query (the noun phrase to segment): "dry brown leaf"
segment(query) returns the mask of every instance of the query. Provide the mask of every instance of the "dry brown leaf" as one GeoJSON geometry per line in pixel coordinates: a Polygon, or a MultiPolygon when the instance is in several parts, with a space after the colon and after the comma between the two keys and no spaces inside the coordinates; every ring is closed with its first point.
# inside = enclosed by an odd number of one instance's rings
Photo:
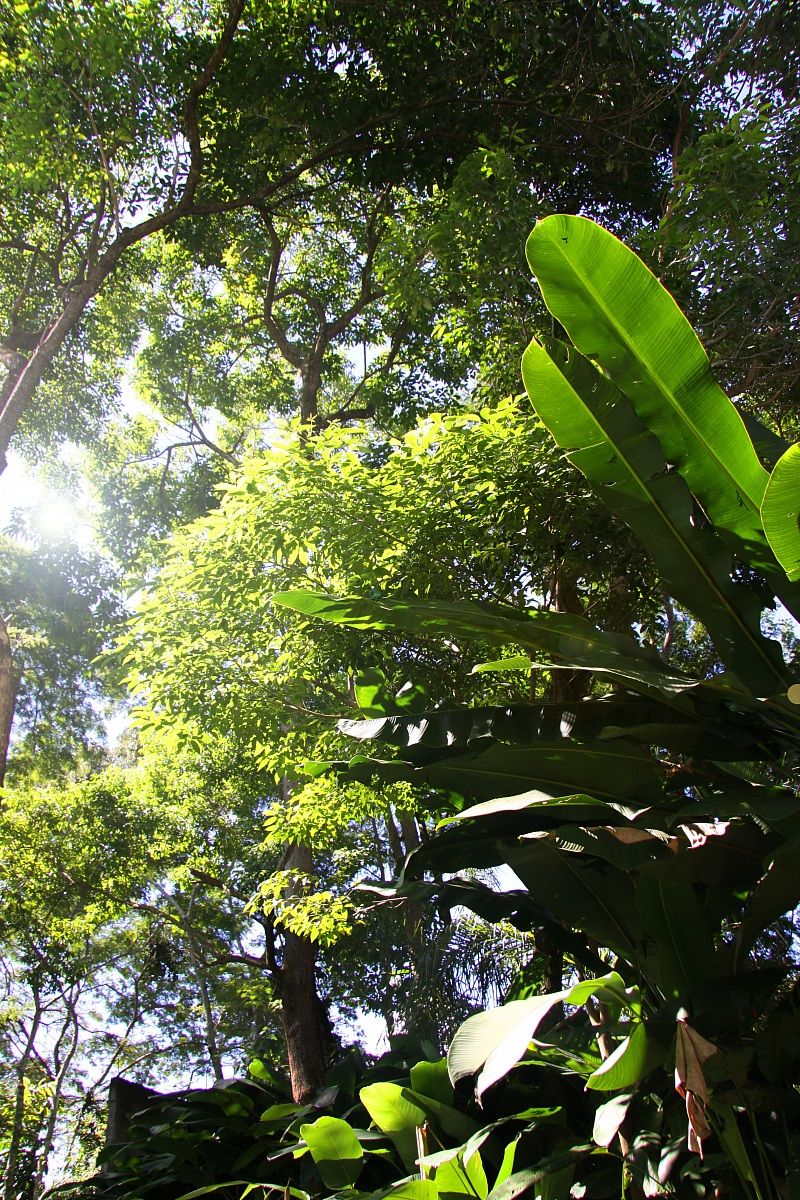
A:
{"type": "Polygon", "coordinates": [[[623,844],[634,844],[650,840],[655,840],[660,842],[677,854],[679,847],[678,839],[661,831],[639,828],[606,826],[601,828],[610,834],[623,844]]]}
{"type": "Polygon", "coordinates": [[[705,1114],[705,1106],[708,1100],[708,1088],[702,1064],[719,1052],[718,1048],[690,1027],[684,1018],[677,1021],[676,1044],[675,1089],[685,1099],[688,1122],[688,1148],[703,1157],[702,1139],[709,1136],[712,1131],[705,1114]]]}

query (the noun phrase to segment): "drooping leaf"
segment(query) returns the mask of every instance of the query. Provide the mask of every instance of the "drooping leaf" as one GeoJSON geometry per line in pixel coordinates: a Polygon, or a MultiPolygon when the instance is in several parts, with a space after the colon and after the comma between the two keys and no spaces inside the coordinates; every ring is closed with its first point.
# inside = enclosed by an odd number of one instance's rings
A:
{"type": "Polygon", "coordinates": [[[536,789],[519,794],[499,797],[466,807],[452,816],[443,818],[437,829],[442,830],[469,822],[480,822],[486,835],[493,833],[497,837],[518,836],[537,830],[547,830],[578,822],[588,825],[606,825],[619,814],[626,821],[632,821],[645,811],[621,798],[615,801],[582,793],[560,796],[554,796],[547,792],[536,789]]]}
{"type": "Polygon", "coordinates": [[[679,1094],[685,1098],[688,1123],[688,1149],[702,1154],[702,1141],[712,1133],[707,1117],[706,1108],[709,1098],[708,1086],[703,1066],[706,1061],[719,1053],[718,1048],[693,1029],[684,1018],[679,1017],[676,1024],[675,1069],[675,1087],[679,1094]]]}
{"type": "Polygon", "coordinates": [[[624,1039],[601,1065],[586,1081],[586,1088],[599,1091],[612,1091],[633,1086],[638,1083],[657,1067],[663,1064],[666,1048],[661,1040],[651,1034],[644,1023],[637,1023],[629,1036],[624,1039]]]}
{"type": "Polygon", "coordinates": [[[544,743],[529,747],[490,743],[485,750],[447,755],[419,767],[398,761],[383,767],[379,760],[352,759],[348,771],[350,777],[368,782],[373,773],[411,782],[426,783],[464,796],[488,799],[538,791],[549,797],[583,793],[611,803],[634,797],[642,803],[656,804],[663,799],[663,773],[658,764],[638,747],[618,741],[586,746],[565,740],[555,745],[544,743]]]}
{"type": "Polygon", "coordinates": [[[272,598],[273,602],[312,617],[361,629],[401,629],[417,637],[460,637],[492,641],[502,645],[514,644],[552,655],[555,664],[565,669],[582,669],[627,684],[636,691],[654,692],[677,700],[682,692],[697,687],[697,681],[667,667],[652,648],[638,645],[629,637],[599,631],[583,618],[574,614],[544,610],[529,610],[523,614],[509,607],[479,605],[472,603],[396,599],[387,597],[375,601],[351,597],[338,598],[311,592],[298,590],[276,593],[272,598]]]}
{"type": "Polygon", "coordinates": [[[568,989],[515,1001],[468,1018],[458,1029],[448,1052],[448,1067],[453,1083],[464,1076],[478,1073],[475,1091],[478,1101],[487,1089],[505,1076],[524,1055],[541,1023],[554,1006],[565,1001],[577,1005],[584,1004],[593,994],[604,1000],[626,1004],[627,996],[623,980],[615,971],[598,979],[582,981],[568,989]]]}
{"type": "Polygon", "coordinates": [[[646,931],[654,941],[649,964],[652,977],[657,980],[665,996],[676,998],[701,985],[721,971],[715,952],[714,931],[691,882],[675,881],[642,873],[636,885],[636,904],[646,931]]]}
{"type": "Polygon", "coordinates": [[[770,743],[771,729],[753,714],[742,715],[697,694],[693,711],[685,714],[658,700],[623,693],[597,698],[589,698],[567,704],[521,705],[463,708],[438,708],[410,716],[390,715],[367,720],[342,720],[337,727],[346,737],[385,742],[411,752],[404,756],[415,762],[425,762],[425,751],[467,749],[490,738],[514,744],[528,744],[565,738],[580,742],[624,739],[659,745],[687,754],[715,759],[741,758],[745,752],[752,757],[773,757],[779,752],[774,742],[770,743]]]}
{"type": "Polygon", "coordinates": [[[623,872],[561,852],[546,839],[517,844],[503,844],[503,858],[540,903],[559,915],[563,921],[587,934],[600,944],[612,948],[637,962],[640,955],[644,932],[636,909],[633,879],[623,872]]]}
{"type": "Polygon", "coordinates": [[[563,1000],[566,993],[558,992],[511,1003],[470,1017],[458,1029],[449,1048],[447,1059],[450,1076],[453,1083],[466,1076],[481,1072],[479,1095],[508,1072],[511,1067],[522,1058],[538,1026],[552,1008],[563,1000]]]}

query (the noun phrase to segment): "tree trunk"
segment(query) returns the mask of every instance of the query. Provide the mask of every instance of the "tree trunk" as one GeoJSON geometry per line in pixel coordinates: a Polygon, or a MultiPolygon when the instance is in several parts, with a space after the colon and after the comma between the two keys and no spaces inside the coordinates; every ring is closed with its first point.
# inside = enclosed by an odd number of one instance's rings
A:
{"type": "Polygon", "coordinates": [[[4,781],[16,701],[17,683],[14,673],[10,638],[5,620],[0,615],[0,788],[4,781]]]}
{"type": "MultiPolygon", "coordinates": [[[[555,669],[551,674],[550,700],[555,703],[568,703],[581,699],[588,689],[590,678],[585,671],[578,670],[574,671],[555,669]]],[[[582,614],[582,607],[574,574],[562,562],[554,573],[552,585],[554,607],[557,612],[582,614]]]]}
{"type": "Polygon", "coordinates": [[[322,1004],[316,992],[315,967],[316,947],[309,940],[288,932],[284,934],[283,963],[279,980],[282,1022],[286,1047],[293,1099],[298,1104],[304,1103],[325,1084],[325,1050],[322,1017],[322,1004]]]}
{"type": "Polygon", "coordinates": [[[54,1063],[56,1071],[45,1134],[37,1155],[36,1174],[33,1185],[33,1195],[38,1197],[43,1190],[50,1156],[54,1144],[56,1127],[59,1115],[67,1074],[78,1047],[80,1034],[77,1011],[77,1006],[80,994],[79,989],[74,989],[68,1000],[68,1010],[64,1025],[55,1050],[54,1063]]]}
{"type": "MultiPolygon", "coordinates": [[[[536,951],[544,958],[543,988],[545,995],[562,990],[564,964],[562,951],[558,949],[550,938],[540,931],[535,934],[536,951]]],[[[579,700],[585,695],[590,683],[590,676],[584,671],[571,671],[557,669],[551,675],[550,699],[553,703],[567,704],[579,700]]],[[[562,562],[554,574],[552,586],[555,611],[581,614],[582,608],[575,575],[562,562]]],[[[558,1004],[548,1013],[542,1028],[551,1028],[564,1018],[563,1005],[558,1004]]]]}
{"type": "Polygon", "coordinates": [[[35,992],[35,1006],[33,1018],[24,1049],[16,1067],[15,1073],[17,1078],[11,1132],[5,1166],[3,1182],[3,1200],[15,1200],[17,1193],[17,1175],[19,1170],[25,1121],[26,1074],[33,1058],[36,1039],[42,1020],[43,1012],[38,994],[35,992]]]}
{"type": "Polygon", "coordinates": [[[299,410],[301,421],[309,425],[313,434],[319,432],[318,396],[322,382],[322,359],[312,356],[306,364],[301,373],[302,379],[299,401],[299,410]]]}
{"type": "Polygon", "coordinates": [[[205,965],[199,952],[192,933],[188,931],[188,943],[189,955],[192,961],[200,992],[205,1024],[205,1043],[208,1056],[216,1081],[221,1082],[224,1078],[222,1058],[216,1036],[216,1026],[211,1001],[205,965]]]}
{"type": "MultiPolygon", "coordinates": [[[[289,931],[284,931],[282,962],[276,974],[276,981],[281,1002],[281,1015],[294,1103],[304,1103],[325,1084],[325,1038],[324,1007],[317,993],[315,971],[316,947],[314,943],[289,931]]],[[[311,873],[312,857],[309,846],[295,845],[288,850],[285,861],[285,869],[311,873]]]]}
{"type": "MultiPolygon", "coordinates": [[[[564,958],[563,953],[546,934],[541,931],[537,931],[534,936],[534,943],[538,954],[542,955],[544,959],[544,968],[542,986],[543,994],[550,994],[561,991],[563,987],[564,958]]],[[[541,1028],[545,1030],[559,1024],[564,1018],[563,1004],[559,1003],[552,1008],[541,1024],[541,1028]]]]}

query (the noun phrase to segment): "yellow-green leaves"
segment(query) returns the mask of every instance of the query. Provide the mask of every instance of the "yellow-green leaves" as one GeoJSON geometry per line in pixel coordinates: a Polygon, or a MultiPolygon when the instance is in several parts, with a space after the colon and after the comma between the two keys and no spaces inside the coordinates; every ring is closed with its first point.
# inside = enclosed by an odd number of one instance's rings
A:
{"type": "Polygon", "coordinates": [[[300,1134],[305,1140],[326,1187],[336,1191],[353,1186],[361,1173],[364,1155],[362,1148],[351,1126],[344,1120],[329,1116],[322,1116],[312,1123],[300,1126],[300,1134]]]}

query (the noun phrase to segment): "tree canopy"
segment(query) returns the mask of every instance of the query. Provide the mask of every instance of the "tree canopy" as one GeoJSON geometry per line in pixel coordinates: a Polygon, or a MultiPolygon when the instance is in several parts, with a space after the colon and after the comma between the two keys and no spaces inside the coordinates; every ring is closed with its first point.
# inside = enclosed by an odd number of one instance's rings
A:
{"type": "MultiPolygon", "coordinates": [[[[0,748],[8,761],[0,820],[3,879],[0,1123],[6,1199],[39,1196],[54,1157],[90,1174],[103,1129],[102,1091],[114,1074],[163,1087],[251,1074],[239,1090],[178,1094],[140,1127],[141,1144],[105,1155],[114,1187],[166,1187],[262,1177],[246,1121],[264,1113],[271,1155],[300,1139],[301,1194],[358,1183],[380,1193],[423,1158],[416,1200],[463,1192],[509,1200],[553,1154],[552,1187],[605,1196],[572,1137],[591,1133],[595,1084],[624,1059],[633,1131],[607,1143],[646,1194],[661,1169],[622,1145],[654,1134],[645,1110],[668,1095],[642,1096],[626,1044],[672,1054],[649,1004],[681,990],[746,926],[751,966],[794,971],[786,885],[792,809],[792,656],[800,556],[795,525],[796,257],[797,15],[793,3],[523,3],[517,0],[103,2],[18,0],[0,7],[0,461],[20,457],[54,488],[67,534],[48,534],[19,499],[0,549],[0,748]],[[481,1112],[452,1090],[435,1058],[452,1040],[451,1073],[484,1070],[478,1092],[515,1088],[491,1057],[461,1056],[483,1009],[508,998],[561,1034],[570,1069],[553,1087],[571,1118],[517,1118],[545,1096],[496,1108],[515,1132],[495,1164],[481,1112]],[[667,335],[671,299],[592,233],[591,217],[624,239],[671,289],[700,334],[667,335]],[[364,1079],[345,1045],[369,1016],[386,1024],[393,1058],[364,1079]],[[666,896],[698,931],[698,951],[654,915],[666,896]],[[563,889],[559,868],[573,855],[586,888],[563,889]],[[708,860],[710,878],[672,879],[669,854],[688,872],[708,860]],[[324,1114],[310,1110],[334,1079],[340,1096],[324,1114]],[[116,745],[108,725],[114,706],[128,726],[116,745]],[[523,782],[547,802],[516,803],[523,782]],[[70,512],[90,512],[91,543],[70,512]],[[737,894],[715,892],[718,869],[737,894]],[[619,921],[640,932],[622,944],[619,921]]],[[[748,1189],[765,1200],[764,1160],[743,1167],[730,1112],[705,1106],[748,1189]]],[[[739,1025],[733,1055],[757,1045],[758,1086],[777,1081],[762,1032],[739,1025]]],[[[699,1000],[679,1038],[718,1036],[699,1000]]],[[[284,1153],[269,1186],[296,1185],[284,1153]]],[[[792,1001],[769,1000],[793,1038],[792,1001]]]]}

